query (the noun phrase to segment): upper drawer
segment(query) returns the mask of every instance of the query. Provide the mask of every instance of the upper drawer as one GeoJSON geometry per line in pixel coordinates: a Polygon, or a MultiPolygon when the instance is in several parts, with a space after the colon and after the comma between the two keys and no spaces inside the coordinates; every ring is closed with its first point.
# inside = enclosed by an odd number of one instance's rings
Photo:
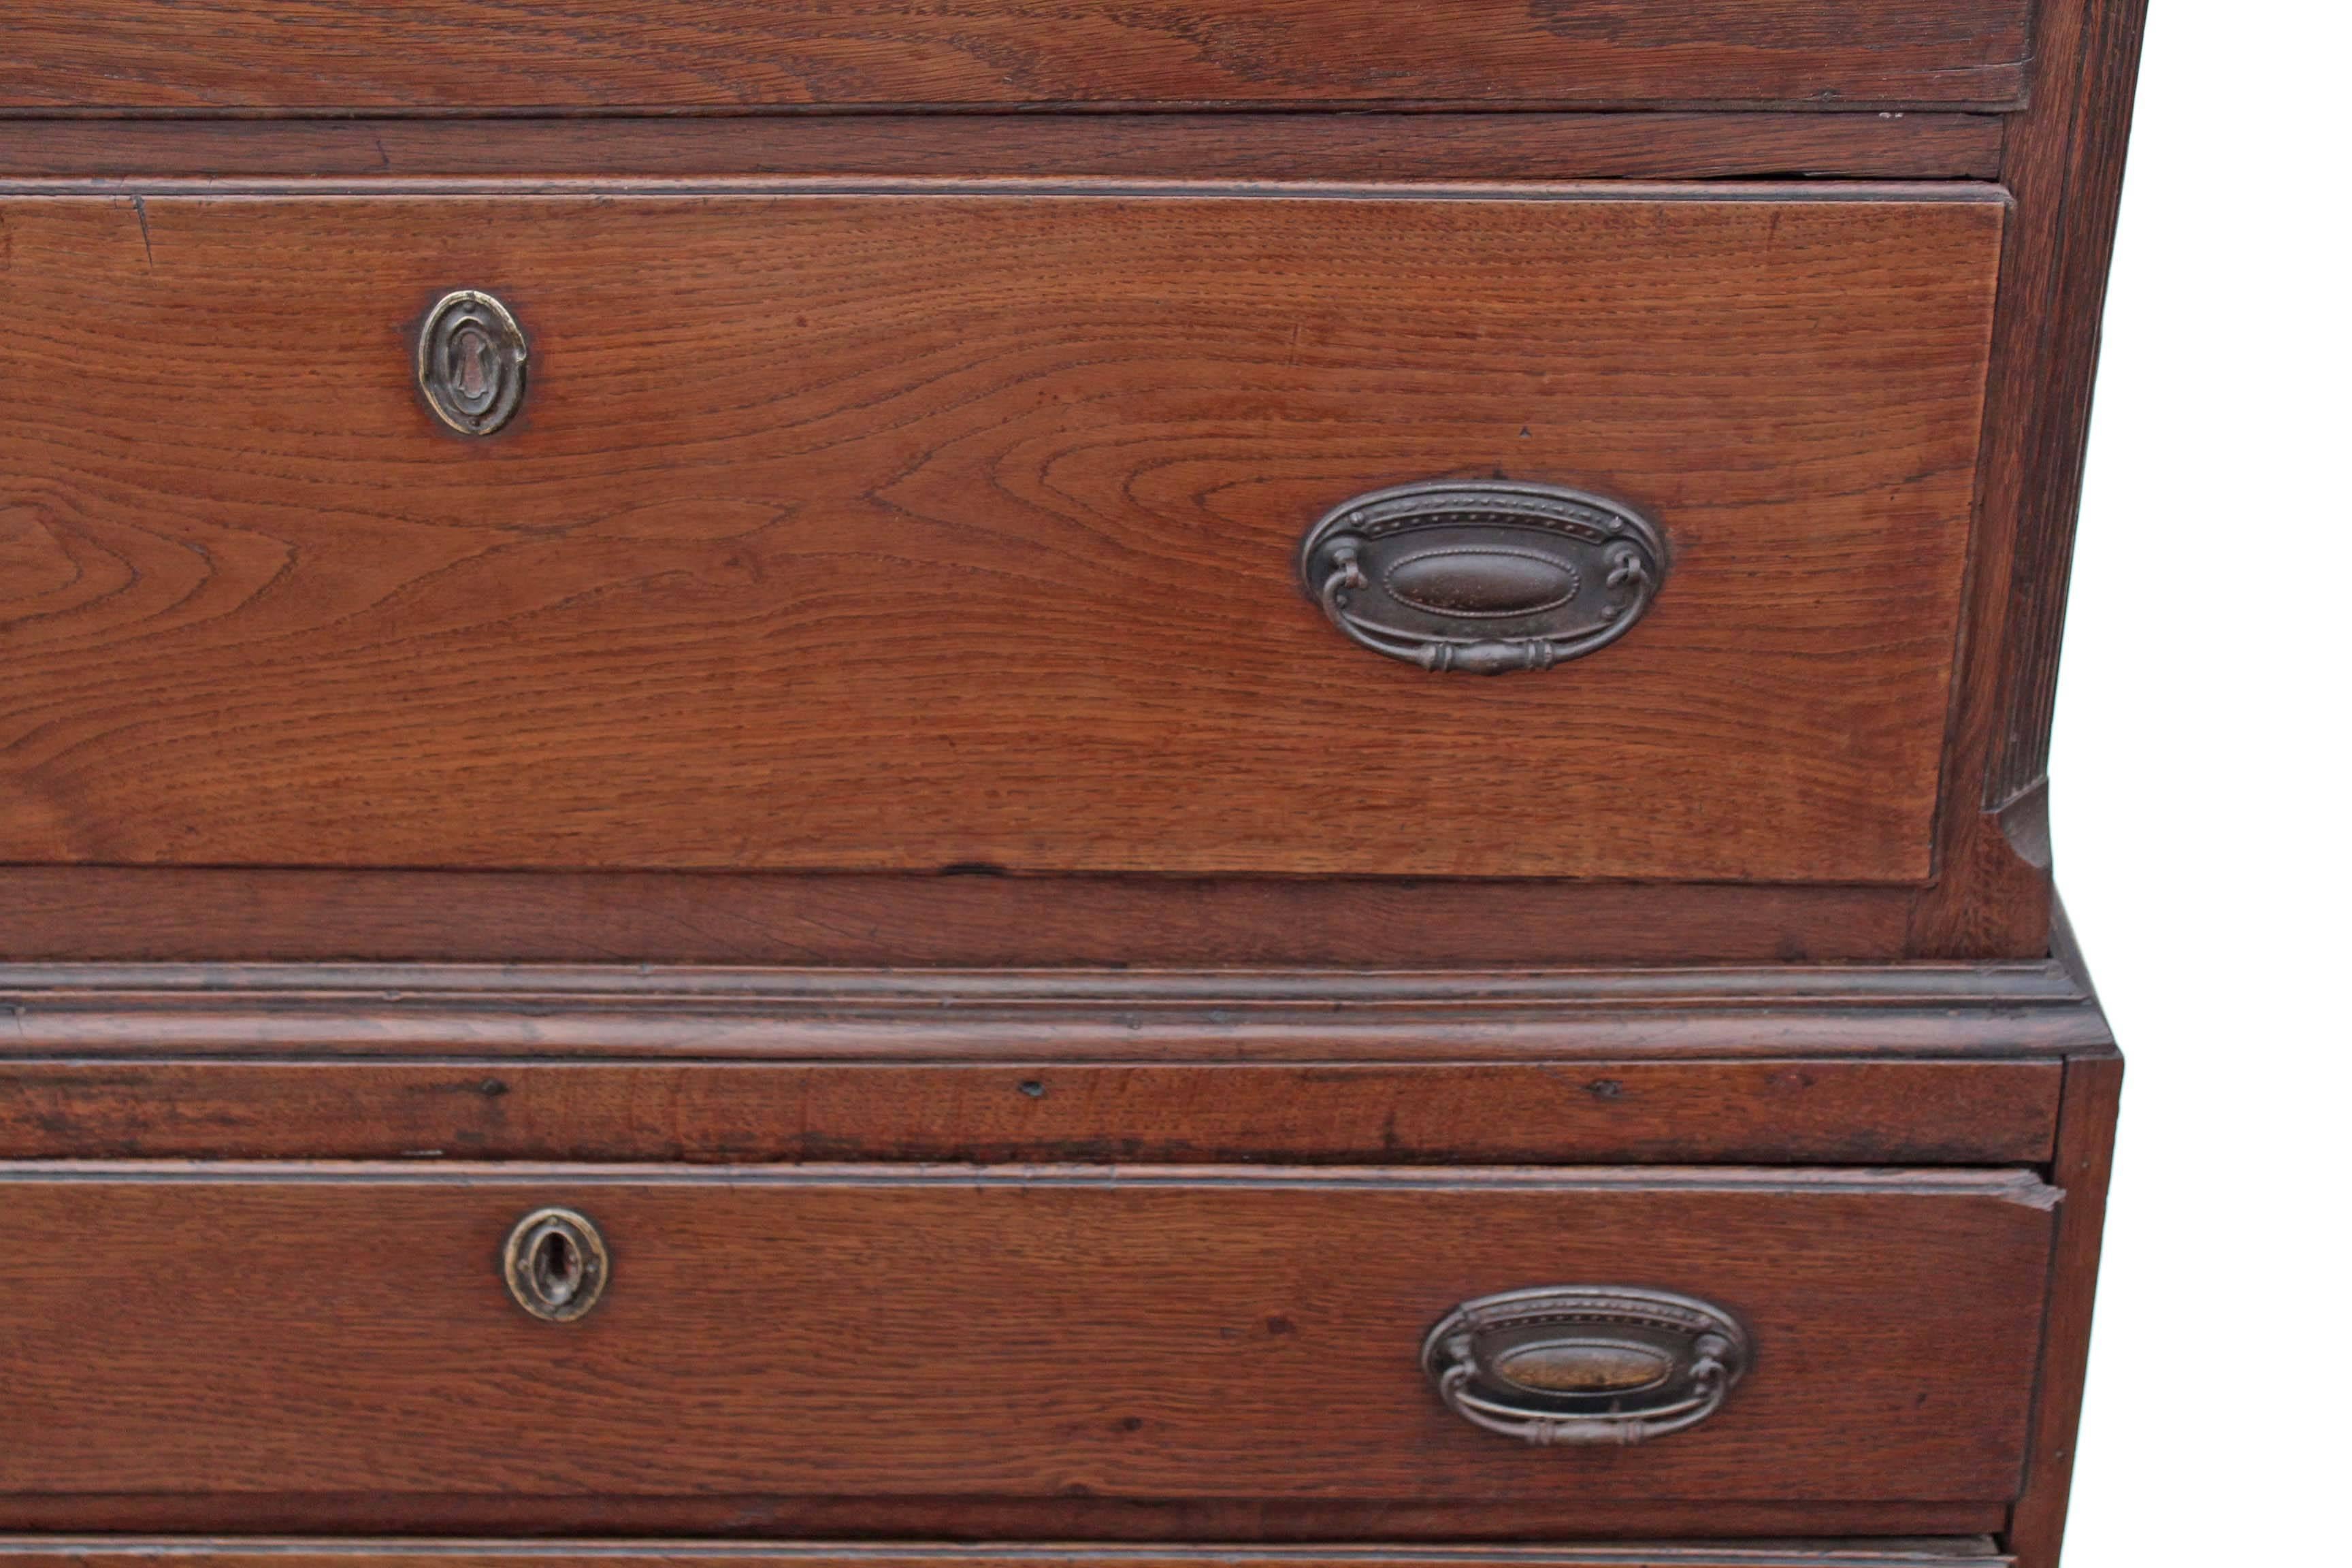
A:
{"type": "Polygon", "coordinates": [[[2025,0],[726,0],[687,6],[631,0],[15,0],[0,75],[0,107],[289,108],[740,107],[819,104],[1307,103],[1388,100],[1546,104],[1683,100],[2007,103],[2021,95],[2030,47],[2025,0]]]}
{"type": "Polygon", "coordinates": [[[406,1166],[20,1165],[0,1169],[0,1383],[8,1396],[0,1494],[98,1494],[68,1526],[118,1520],[106,1495],[216,1493],[583,1496],[1358,1499],[1486,1504],[1723,1503],[2002,1501],[2019,1486],[2056,1194],[2024,1172],[1400,1171],[1087,1167],[427,1168],[406,1166]]]}
{"type": "MultiPolygon", "coordinates": [[[[16,196],[0,205],[13,261],[0,275],[0,861],[176,864],[1435,874],[1906,883],[1928,876],[2004,205],[1995,195],[1885,191],[1147,194],[958,191],[932,186],[869,194],[16,196]],[[1517,674],[1432,673],[1355,645],[1302,587],[1301,536],[1351,496],[1433,477],[1540,482],[1617,497],[1655,521],[1663,583],[1628,634],[1587,658],[1517,674]],[[519,412],[492,436],[454,434],[420,396],[417,337],[437,299],[468,286],[505,300],[527,342],[519,412]]],[[[1643,586],[1606,551],[1549,539],[1447,554],[1471,531],[1374,562],[1395,595],[1547,595],[1591,626],[1643,586]]]]}

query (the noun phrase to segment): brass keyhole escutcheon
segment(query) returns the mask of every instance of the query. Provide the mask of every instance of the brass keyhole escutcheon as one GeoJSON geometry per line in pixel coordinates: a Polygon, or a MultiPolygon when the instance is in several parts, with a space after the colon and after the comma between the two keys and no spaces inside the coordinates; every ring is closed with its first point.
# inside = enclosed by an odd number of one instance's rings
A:
{"type": "Polygon", "coordinates": [[[568,1322],[582,1317],[598,1302],[610,1276],[610,1256],[600,1231],[585,1215],[569,1208],[547,1207],[524,1215],[509,1233],[503,1254],[503,1274],[509,1292],[525,1311],[545,1321],[568,1322]]]}
{"type": "Polygon", "coordinates": [[[520,408],[525,391],[529,356],[529,344],[514,315],[499,299],[478,289],[458,289],[443,296],[429,312],[418,338],[416,371],[419,387],[430,410],[449,428],[466,436],[486,437],[502,428],[520,408]]]}

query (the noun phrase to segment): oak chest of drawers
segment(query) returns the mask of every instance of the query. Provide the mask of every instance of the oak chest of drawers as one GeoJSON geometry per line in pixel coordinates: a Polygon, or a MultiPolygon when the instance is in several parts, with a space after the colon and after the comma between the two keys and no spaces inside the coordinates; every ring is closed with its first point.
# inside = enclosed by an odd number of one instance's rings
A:
{"type": "Polygon", "coordinates": [[[2135,0],[1231,0],[307,5],[16,0],[0,67],[0,979],[12,1026],[0,1048],[0,1555],[34,1564],[710,1568],[1516,1568],[2053,1563],[2062,1530],[2120,1064],[2052,898],[2042,780],[2074,501],[2139,20],[2135,0]]]}

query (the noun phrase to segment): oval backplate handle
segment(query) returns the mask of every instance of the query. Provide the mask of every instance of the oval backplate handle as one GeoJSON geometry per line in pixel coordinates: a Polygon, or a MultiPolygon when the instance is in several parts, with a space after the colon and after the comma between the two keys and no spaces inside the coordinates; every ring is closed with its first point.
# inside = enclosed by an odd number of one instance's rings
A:
{"type": "Polygon", "coordinates": [[[504,426],[520,408],[525,388],[529,346],[519,322],[504,304],[489,293],[461,289],[444,295],[429,311],[418,338],[416,372],[422,395],[434,414],[448,427],[467,436],[486,437],[504,426]]]}
{"type": "Polygon", "coordinates": [[[1423,1364],[1445,1405],[1475,1426],[1538,1446],[1567,1444],[1633,1445],[1687,1428],[1712,1415],[1746,1372],[1749,1361],[1748,1336],[1730,1313],[1693,1298],[1643,1288],[1602,1286],[1523,1289],[1475,1300],[1454,1309],[1429,1332],[1423,1348],[1423,1364]]]}
{"type": "Polygon", "coordinates": [[[1595,651],[1623,636],[1648,608],[1664,578],[1668,562],[1662,531],[1631,507],[1598,495],[1541,484],[1505,481],[1430,481],[1370,492],[1330,510],[1307,533],[1298,556],[1302,585],[1339,631],[1365,648],[1431,669],[1491,674],[1544,668],[1595,651]]]}
{"type": "Polygon", "coordinates": [[[526,1312],[547,1322],[570,1322],[584,1315],[599,1301],[611,1274],[610,1254],[599,1228],[583,1214],[568,1208],[547,1207],[525,1215],[509,1231],[502,1254],[502,1273],[510,1295],[526,1312]]]}

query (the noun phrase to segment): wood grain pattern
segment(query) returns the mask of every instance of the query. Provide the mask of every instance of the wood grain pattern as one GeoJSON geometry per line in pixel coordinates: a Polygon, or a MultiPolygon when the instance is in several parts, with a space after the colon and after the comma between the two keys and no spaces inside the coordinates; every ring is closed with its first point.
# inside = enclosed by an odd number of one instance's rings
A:
{"type": "Polygon", "coordinates": [[[1326,180],[1474,180],[1687,179],[1805,175],[1887,179],[1992,179],[2000,174],[2003,120],[1983,113],[1811,114],[1662,111],[1561,113],[1122,113],[990,118],[895,114],[591,118],[247,120],[0,119],[0,176],[170,176],[691,175],[824,174],[1326,180]]]}
{"type": "Polygon", "coordinates": [[[2054,707],[2060,637],[2063,622],[2108,274],[2119,208],[2146,0],[2100,0],[2078,5],[2080,46],[2045,68],[2080,70],[2057,100],[2074,108],[2063,129],[2056,110],[2012,123],[2029,180],[2063,184],[2063,225],[2034,234],[2029,282],[2053,327],[2035,361],[2020,356],[2019,374],[2037,374],[2030,426],[2017,433],[2027,482],[2021,488],[2003,656],[2002,731],[1983,804],[1996,811],[2044,783],[2054,707]]]}
{"type": "Polygon", "coordinates": [[[1990,1502],[1622,1502],[1570,1498],[1556,1502],[1517,1501],[1507,1510],[1454,1500],[1120,1499],[1101,1497],[903,1499],[702,1495],[668,1497],[241,1493],[0,1495],[0,1530],[52,1534],[102,1530],[111,1534],[360,1534],[530,1537],[568,1532],[611,1541],[690,1538],[698,1545],[725,1540],[996,1541],[1197,1542],[1229,1551],[1234,1542],[1421,1542],[1448,1545],[1556,1541],[1658,1541],[1696,1534],[1714,1540],[1832,1541],[1906,1536],[1986,1536],[2005,1528],[2008,1505],[1990,1502]]]}
{"type": "Polygon", "coordinates": [[[1589,883],[1551,880],[1353,879],[855,875],[721,875],[657,872],[499,872],[0,866],[0,954],[28,961],[382,961],[994,966],[1489,967],[1592,963],[1901,959],[1916,895],[1901,888],[1589,883]]]}
{"type": "Polygon", "coordinates": [[[2053,1568],[2063,1529],[2120,1068],[2062,929],[2047,963],[1811,968],[1800,961],[2041,957],[2052,925],[2046,839],[2032,830],[2140,0],[709,0],[652,7],[609,0],[25,0],[0,55],[0,936],[11,957],[326,960],[312,966],[25,966],[0,973],[1,1159],[1,1352],[0,1530],[110,1532],[0,1539],[0,1568],[2053,1568]],[[1670,510],[1692,614],[1572,694],[1420,686],[1337,661],[1253,564],[1364,470],[1556,478],[1670,510]],[[1759,1328],[1759,1370],[1718,1422],[1646,1451],[1535,1454],[1458,1428],[1425,1395],[1409,1346],[1453,1299],[1559,1272],[1716,1294],[1759,1328]],[[456,283],[511,289],[541,351],[527,422],[493,452],[428,438],[398,376],[424,302],[456,283]],[[506,1222],[542,1198],[583,1203],[622,1236],[619,1294],[575,1331],[530,1324],[498,1292],[490,1256],[506,1222]],[[1833,216],[1793,192],[1496,190],[1496,181],[2002,177],[2019,221],[1879,189],[1833,216]],[[393,968],[357,959],[1137,966],[1129,974],[393,968]],[[1454,975],[1175,973],[1150,965],[1462,966],[1454,975]],[[1532,974],[1526,966],[1709,959],[1782,967],[1532,974]],[[1930,113],[1685,112],[1667,106],[1876,102],[1930,113]],[[888,113],[890,107],[1136,109],[1084,114],[888,113]],[[1787,1167],[2046,1164],[2028,1173],[1787,1167]]]}
{"type": "Polygon", "coordinates": [[[1685,1171],[1244,1171],[1215,1167],[736,1167],[698,1174],[662,1166],[46,1164],[0,1167],[12,1238],[0,1252],[0,1338],[14,1426],[42,1436],[0,1449],[0,1491],[931,1495],[1206,1497],[1479,1500],[1988,1500],[2015,1494],[2056,1193],[2024,1173],[1685,1171]],[[1454,1301],[1521,1284],[1641,1279],[1696,1293],[1738,1312],[1755,1336],[1756,1365],[1719,1414],[1675,1439],[1633,1450],[1533,1449],[1471,1429],[1434,1400],[1413,1363],[1423,1331],[1454,1301]],[[588,1211],[612,1247],[612,1280],[597,1310],[574,1325],[540,1324],[509,1301],[492,1262],[515,1217],[547,1202],[588,1211]]]}
{"type": "Polygon", "coordinates": [[[2008,1539],[2022,1568],[2059,1568],[2086,1375],[2097,1275],[2123,1077],[2121,1057],[2111,1053],[2076,1058],[2068,1061],[2053,1179],[2065,1182],[2067,1196],[2059,1217],[2025,1485],[2014,1510],[2008,1539]]]}
{"type": "Polygon", "coordinates": [[[2002,1163],[2048,1160],[2062,1068],[2057,1061],[1762,1060],[1725,1063],[1598,1059],[1570,1064],[1110,1064],[1007,1057],[991,1065],[549,1062],[515,1059],[0,1062],[0,1158],[381,1159],[445,1155],[464,1159],[756,1163],[813,1160],[1592,1163],[2002,1163]]]}
{"type": "Polygon", "coordinates": [[[36,862],[1214,871],[1916,881],[1927,876],[2002,203],[1980,191],[1512,192],[1478,199],[949,192],[671,194],[604,186],[565,196],[153,194],[9,199],[5,369],[18,395],[5,440],[6,761],[0,855],[36,862]],[[1574,481],[1652,509],[1678,552],[1668,587],[1634,637],[1591,661],[1533,679],[1437,679],[1349,648],[1297,593],[1289,552],[1304,523],[1360,489],[1439,473],[1574,481]],[[514,430],[475,444],[435,434],[411,391],[404,334],[439,288],[497,288],[533,333],[533,391],[514,430]],[[299,358],[255,354],[254,290],[301,333],[299,358]]]}
{"type": "Polygon", "coordinates": [[[1134,1548],[1011,1543],[957,1547],[784,1542],[675,1542],[136,1539],[0,1537],[0,1560],[14,1568],[2013,1568],[1981,1537],[1843,1542],[1832,1546],[1673,1542],[1463,1549],[1342,1546],[1304,1548],[1160,1545],[1134,1548]]]}
{"type": "Polygon", "coordinates": [[[1624,0],[1601,7],[1508,0],[1454,0],[1438,12],[1401,0],[716,0],[652,8],[632,0],[14,0],[0,108],[253,109],[750,108],[816,104],[1321,103],[1407,100],[1512,104],[1701,100],[1998,103],[2018,95],[2030,49],[2025,0],[1624,0]]]}
{"type": "Polygon", "coordinates": [[[2001,814],[2016,806],[2030,819],[2045,811],[2042,790],[2099,325],[2131,110],[2145,0],[2054,0],[2041,9],[2032,106],[2009,119],[2003,173],[2020,205],[2004,256],[2000,313],[1979,487],[1983,516],[1966,621],[1971,629],[1961,674],[1942,826],[1938,883],[1915,912],[1907,950],[1953,958],[2039,951],[2051,925],[2053,896],[2046,832],[2017,834],[2001,814]]]}

